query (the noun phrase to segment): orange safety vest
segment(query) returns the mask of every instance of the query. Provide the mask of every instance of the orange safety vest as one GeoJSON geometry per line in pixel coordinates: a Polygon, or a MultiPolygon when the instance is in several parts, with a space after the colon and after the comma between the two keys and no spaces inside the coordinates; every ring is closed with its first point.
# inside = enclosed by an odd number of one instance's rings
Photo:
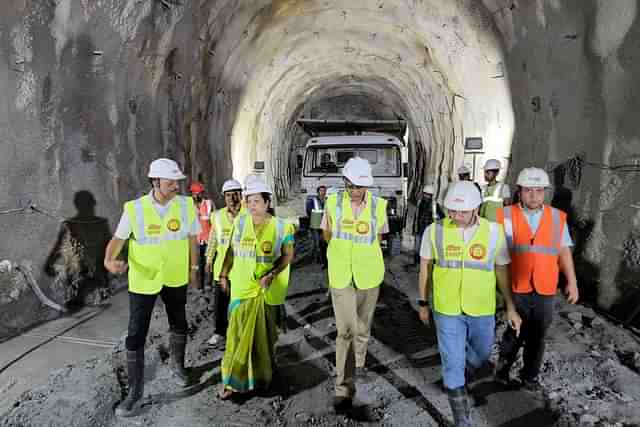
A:
{"type": "Polygon", "coordinates": [[[557,288],[559,276],[559,257],[563,232],[566,225],[566,214],[559,210],[545,205],[538,229],[534,236],[520,205],[513,205],[497,210],[497,222],[503,224],[511,258],[510,267],[511,271],[512,291],[516,293],[529,293],[533,291],[541,295],[555,295],[557,288]]]}
{"type": "Polygon", "coordinates": [[[212,204],[211,200],[205,199],[200,204],[198,207],[199,216],[199,220],[201,224],[201,230],[198,236],[198,241],[200,244],[208,242],[211,225],[210,219],[212,210],[212,204]]]}

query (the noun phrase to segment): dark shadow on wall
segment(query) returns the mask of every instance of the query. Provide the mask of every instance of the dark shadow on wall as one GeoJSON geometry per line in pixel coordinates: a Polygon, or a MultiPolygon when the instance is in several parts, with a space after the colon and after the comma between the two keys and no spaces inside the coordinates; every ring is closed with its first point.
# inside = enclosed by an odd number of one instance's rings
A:
{"type": "MultiPolygon", "coordinates": [[[[597,300],[598,284],[600,273],[600,267],[588,260],[585,256],[586,246],[594,226],[594,222],[590,219],[584,218],[579,218],[573,205],[573,193],[566,185],[567,176],[571,176],[575,184],[579,186],[580,178],[580,173],[573,170],[573,164],[566,162],[557,166],[552,172],[552,176],[554,187],[554,194],[551,202],[552,206],[563,211],[567,214],[567,223],[574,244],[573,255],[577,279],[581,300],[595,305],[597,300]]],[[[566,278],[561,274],[559,286],[563,287],[566,283],[566,278]]]]}
{"type": "Polygon", "coordinates": [[[101,305],[110,297],[110,292],[108,276],[103,264],[105,249],[111,237],[111,231],[106,218],[95,216],[96,200],[91,192],[83,190],[76,193],[74,197],[74,204],[78,213],[73,217],[66,220],[61,224],[57,239],[47,259],[45,266],[45,272],[55,280],[52,286],[63,299],[64,304],[71,309],[78,308],[84,305],[101,305]]]}
{"type": "Polygon", "coordinates": [[[623,244],[623,253],[615,280],[616,285],[621,289],[622,293],[621,298],[611,307],[611,312],[626,325],[640,327],[640,230],[632,229],[623,244]]]}

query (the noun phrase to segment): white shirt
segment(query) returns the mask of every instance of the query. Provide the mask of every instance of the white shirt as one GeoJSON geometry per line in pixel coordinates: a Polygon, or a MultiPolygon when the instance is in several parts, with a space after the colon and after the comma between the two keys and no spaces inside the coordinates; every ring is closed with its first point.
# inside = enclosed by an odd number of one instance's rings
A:
{"type": "MultiPolygon", "coordinates": [[[[506,242],[506,238],[503,229],[500,227],[495,264],[501,266],[510,264],[511,260],[506,242]]],[[[431,260],[435,259],[433,255],[434,251],[431,239],[432,228],[436,224],[432,224],[428,226],[423,235],[420,253],[421,258],[431,260]]],[[[458,228],[466,245],[472,240],[479,227],[479,223],[466,228],[458,228]]]]}
{"type": "MultiPolygon", "coordinates": [[[[123,212],[114,235],[117,239],[125,240],[129,238],[132,232],[131,225],[127,213],[123,212]]],[[[148,194],[151,197],[152,205],[158,215],[162,218],[166,215],[172,204],[176,202],[175,196],[170,202],[165,205],[160,204],[153,195],[153,190],[148,194]]],[[[197,236],[201,230],[201,225],[197,213],[194,213],[194,220],[190,226],[189,231],[189,236],[197,236]]]]}

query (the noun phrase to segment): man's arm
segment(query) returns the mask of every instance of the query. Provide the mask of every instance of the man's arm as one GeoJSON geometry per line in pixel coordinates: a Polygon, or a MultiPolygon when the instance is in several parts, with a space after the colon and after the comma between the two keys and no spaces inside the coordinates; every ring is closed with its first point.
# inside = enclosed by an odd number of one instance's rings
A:
{"type": "Polygon", "coordinates": [[[567,285],[565,291],[567,301],[571,304],[575,304],[579,298],[579,294],[572,253],[570,247],[564,247],[560,250],[559,259],[559,266],[560,270],[565,276],[567,280],[567,285]]]}
{"type": "Polygon", "coordinates": [[[323,238],[325,242],[329,243],[332,237],[331,226],[331,221],[329,216],[325,210],[322,220],[321,225],[321,226],[323,238]]]}
{"type": "MultiPolygon", "coordinates": [[[[206,269],[210,270],[211,266],[213,263],[217,248],[217,238],[215,226],[215,221],[210,221],[211,225],[209,237],[207,245],[206,258],[206,269]]],[[[207,271],[208,274],[211,271],[207,271]]]]}
{"type": "MultiPolygon", "coordinates": [[[[432,259],[421,257],[419,277],[419,290],[420,300],[424,301],[428,301],[429,290],[431,286],[433,263],[432,259]]],[[[427,325],[429,325],[430,321],[429,306],[419,306],[419,314],[421,321],[427,325]]]]}
{"type": "Polygon", "coordinates": [[[118,274],[123,273],[127,270],[127,262],[116,259],[122,250],[126,241],[117,237],[113,237],[109,242],[105,250],[104,267],[110,272],[114,274],[118,274]]]}
{"type": "Polygon", "coordinates": [[[512,329],[516,330],[516,336],[518,336],[520,332],[521,319],[516,310],[511,291],[511,282],[509,266],[508,264],[504,265],[496,265],[495,268],[496,279],[497,285],[505,301],[507,314],[507,319],[512,329]]]}

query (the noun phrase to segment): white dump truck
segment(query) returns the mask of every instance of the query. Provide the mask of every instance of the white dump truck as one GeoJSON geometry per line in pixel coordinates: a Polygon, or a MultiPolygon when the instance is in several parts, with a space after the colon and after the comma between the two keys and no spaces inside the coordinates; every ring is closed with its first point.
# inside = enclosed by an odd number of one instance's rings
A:
{"type": "Polygon", "coordinates": [[[388,213],[390,233],[386,240],[397,238],[398,243],[406,222],[408,157],[406,143],[403,139],[406,131],[406,124],[404,120],[384,121],[351,121],[300,119],[298,123],[310,137],[306,145],[301,180],[301,191],[311,197],[316,194],[317,188],[322,185],[326,186],[329,193],[343,189],[342,168],[351,157],[359,157],[367,159],[371,163],[374,179],[374,186],[370,189],[375,195],[388,199],[388,213]]]}

